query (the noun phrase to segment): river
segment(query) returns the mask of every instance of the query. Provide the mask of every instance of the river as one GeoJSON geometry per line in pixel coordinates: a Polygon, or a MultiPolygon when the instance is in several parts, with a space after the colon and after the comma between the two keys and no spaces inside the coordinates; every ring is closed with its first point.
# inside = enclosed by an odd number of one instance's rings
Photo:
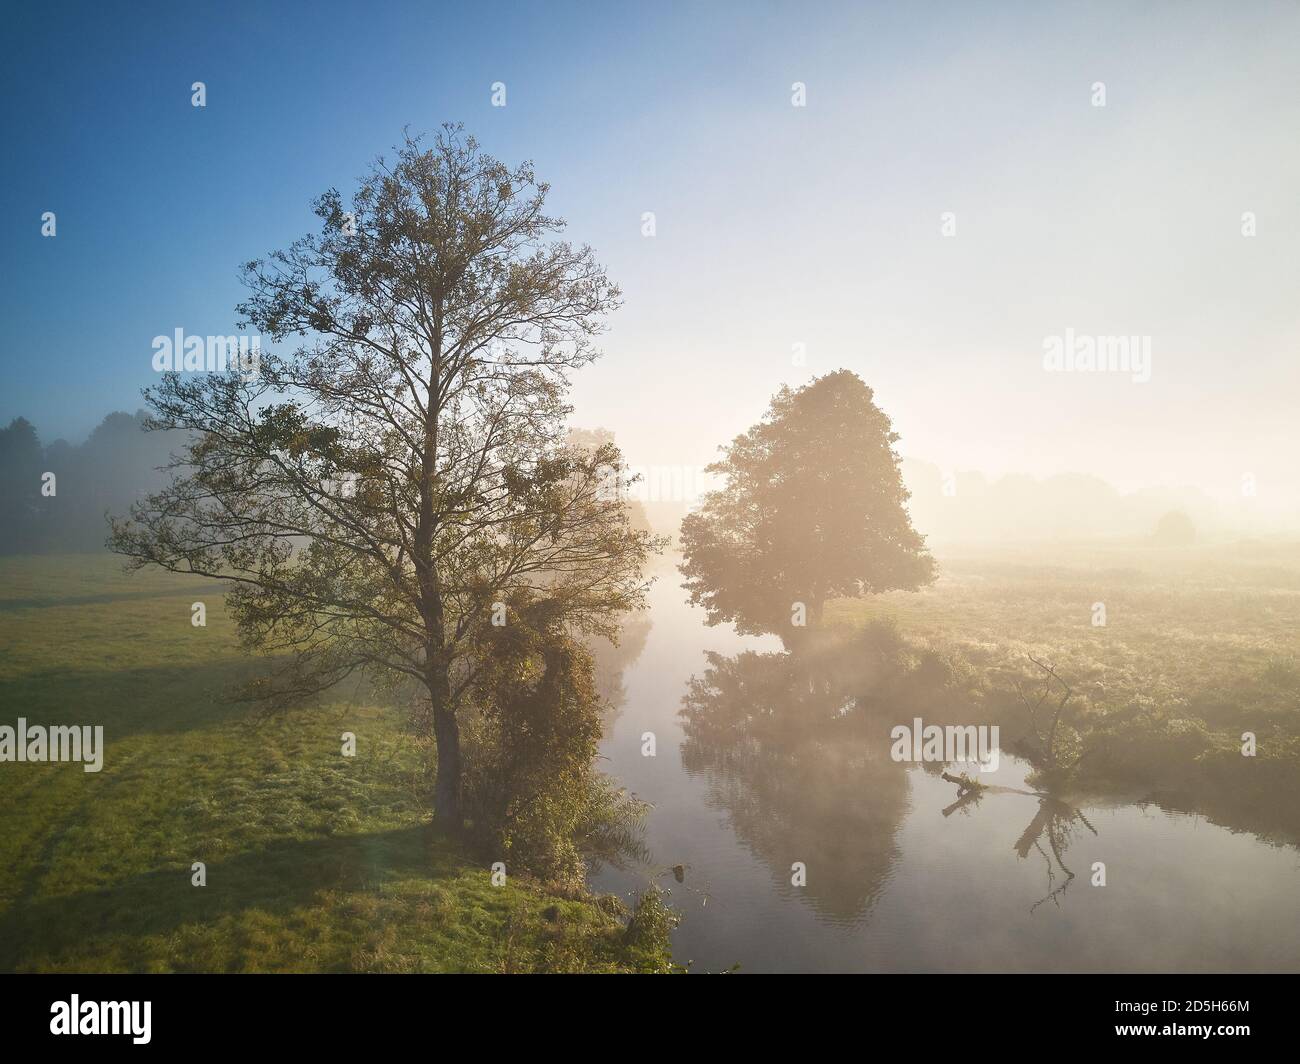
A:
{"type": "Polygon", "coordinates": [[[653,882],[666,889],[683,920],[674,934],[675,960],[701,972],[971,972],[1300,971],[1300,853],[1208,822],[1202,816],[1113,800],[1059,806],[1022,791],[1027,766],[1004,753],[998,770],[981,778],[1008,789],[953,808],[958,790],[931,771],[894,763],[886,751],[819,745],[811,749],[711,752],[688,740],[679,713],[692,678],[704,676],[707,650],[731,657],[745,650],[781,651],[776,638],[747,638],[703,624],[703,612],[688,606],[676,572],[665,569],[650,592],[650,611],[625,641],[616,710],[602,743],[603,769],[652,806],[645,829],[650,862],[621,870],[605,867],[594,878],[594,888],[630,897],[653,882]],[[656,755],[643,756],[643,734],[654,733],[656,755]],[[806,868],[806,884],[791,884],[796,861],[806,868]],[[1094,885],[1096,863],[1104,864],[1105,885],[1094,885]]]}

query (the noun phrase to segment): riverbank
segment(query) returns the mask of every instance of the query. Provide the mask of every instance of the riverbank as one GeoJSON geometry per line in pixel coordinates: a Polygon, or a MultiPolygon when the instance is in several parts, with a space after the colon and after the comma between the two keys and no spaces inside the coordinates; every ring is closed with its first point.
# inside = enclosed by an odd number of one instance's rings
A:
{"type": "Polygon", "coordinates": [[[1200,811],[1226,826],[1283,842],[1300,843],[1300,809],[1288,798],[1300,790],[1300,545],[1251,543],[1169,549],[1130,545],[1042,545],[939,551],[940,580],[916,594],[893,593],[868,600],[840,600],[826,606],[827,627],[859,629],[873,622],[893,623],[904,636],[957,663],[967,693],[990,723],[1001,723],[1008,748],[1032,753],[1035,744],[1021,692],[1036,703],[1045,674],[1029,657],[1054,668],[1058,677],[1039,715],[1046,721],[1070,687],[1063,718],[1061,759],[1078,765],[1061,780],[1078,793],[1134,792],[1169,809],[1200,811]],[[1247,734],[1254,737],[1254,755],[1242,756],[1247,734]]]}

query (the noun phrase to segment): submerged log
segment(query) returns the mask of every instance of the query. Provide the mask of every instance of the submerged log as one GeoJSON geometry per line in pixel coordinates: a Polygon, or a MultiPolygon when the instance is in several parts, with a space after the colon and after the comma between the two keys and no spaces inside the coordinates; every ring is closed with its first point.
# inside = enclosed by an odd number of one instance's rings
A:
{"type": "Polygon", "coordinates": [[[959,776],[955,776],[945,772],[941,773],[941,777],[944,781],[956,784],[960,789],[979,792],[986,789],[986,785],[970,777],[964,773],[959,776]]]}

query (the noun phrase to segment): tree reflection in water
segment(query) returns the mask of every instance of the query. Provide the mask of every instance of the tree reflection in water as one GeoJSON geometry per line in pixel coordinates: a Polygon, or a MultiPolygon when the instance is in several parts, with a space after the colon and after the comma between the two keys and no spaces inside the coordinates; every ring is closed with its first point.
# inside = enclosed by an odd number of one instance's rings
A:
{"type": "Polygon", "coordinates": [[[622,622],[617,643],[602,636],[596,636],[587,641],[587,648],[592,655],[595,667],[595,679],[597,690],[604,704],[603,725],[607,736],[628,700],[624,680],[624,672],[635,664],[645,648],[652,624],[649,613],[628,614],[622,622]]]}
{"type": "MultiPolygon", "coordinates": [[[[907,645],[889,625],[877,625],[856,633],[812,636],[785,653],[746,652],[729,657],[709,652],[705,672],[691,680],[680,711],[685,737],[681,753],[686,772],[706,779],[709,805],[725,813],[738,839],[767,866],[783,893],[790,892],[791,863],[801,860],[808,868],[807,885],[799,890],[821,918],[850,926],[864,922],[888,881],[899,856],[897,834],[908,806],[907,766],[889,758],[891,726],[919,714],[932,721],[970,718],[969,687],[940,653],[907,645]]],[[[1065,864],[1065,853],[1080,827],[1096,832],[1079,810],[1047,793],[993,786],[966,786],[942,814],[969,813],[985,796],[1004,794],[1035,799],[1034,816],[1013,847],[1022,859],[1037,851],[1046,863],[1048,892],[1033,908],[1048,901],[1058,904],[1076,874],[1065,864]]],[[[923,770],[939,775],[945,766],[926,764],[923,770]]]]}
{"type": "Polygon", "coordinates": [[[739,840],[768,866],[783,893],[790,891],[791,864],[801,860],[808,868],[807,885],[799,890],[821,916],[838,923],[856,924],[863,921],[887,880],[899,853],[895,837],[908,804],[905,767],[889,759],[887,744],[871,741],[858,700],[823,670],[795,654],[746,652],[732,658],[710,653],[704,676],[692,678],[681,712],[686,739],[681,753],[686,772],[706,777],[710,805],[725,812],[739,840]]]}

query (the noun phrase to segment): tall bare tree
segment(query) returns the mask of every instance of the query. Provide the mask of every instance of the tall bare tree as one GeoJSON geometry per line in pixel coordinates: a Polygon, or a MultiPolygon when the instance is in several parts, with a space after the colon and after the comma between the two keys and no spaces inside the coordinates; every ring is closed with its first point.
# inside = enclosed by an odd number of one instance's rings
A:
{"type": "Polygon", "coordinates": [[[438,818],[459,824],[461,761],[457,708],[473,681],[485,626],[525,607],[576,633],[613,633],[619,613],[643,605],[643,567],[654,538],[630,527],[619,491],[609,491],[610,469],[624,469],[617,449],[565,446],[569,373],[598,357],[591,343],[620,297],[590,250],[557,239],[565,224],[542,210],[547,190],[527,163],[512,170],[485,154],[458,126],[446,126],[428,149],[407,135],[390,165],[379,159],[346,209],[334,189],[315,201],[322,230],[245,267],[241,324],[273,339],[309,338],[291,354],[263,354],[260,373],[169,374],[147,394],[157,428],[189,430],[193,443],[173,461],[174,480],[114,524],[111,544],[134,562],[225,579],[244,644],[284,660],[256,694],[273,702],[301,699],[358,670],[380,677],[410,676],[427,690],[438,761],[434,806],[438,818]]]}

